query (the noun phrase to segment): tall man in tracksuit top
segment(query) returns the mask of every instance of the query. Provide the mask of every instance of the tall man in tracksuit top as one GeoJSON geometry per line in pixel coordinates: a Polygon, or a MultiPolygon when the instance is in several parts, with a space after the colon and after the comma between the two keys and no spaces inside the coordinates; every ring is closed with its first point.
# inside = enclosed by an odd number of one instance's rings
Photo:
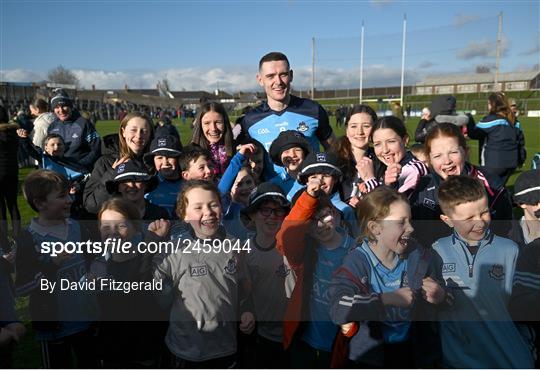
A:
{"type": "MultiPolygon", "coordinates": [[[[287,130],[296,130],[302,133],[308,140],[315,151],[319,151],[319,143],[326,149],[330,146],[331,141],[335,138],[326,112],[319,104],[311,100],[297,97],[290,94],[293,75],[287,56],[279,52],[271,52],[262,57],[259,63],[259,72],[256,77],[259,85],[264,88],[268,100],[246,114],[241,124],[243,135],[248,136],[261,142],[267,151],[280,132],[287,130]]],[[[278,167],[274,170],[279,173],[282,169],[278,167]]]]}
{"type": "Polygon", "coordinates": [[[92,171],[94,164],[101,155],[101,141],[100,137],[92,123],[80,115],[78,111],[73,108],[73,100],[63,91],[57,90],[55,95],[51,100],[51,107],[53,108],[56,118],[53,123],[49,126],[48,131],[49,134],[53,133],[58,134],[63,138],[65,145],[65,151],[64,156],[77,162],[82,165],[90,171],[92,171]]]}

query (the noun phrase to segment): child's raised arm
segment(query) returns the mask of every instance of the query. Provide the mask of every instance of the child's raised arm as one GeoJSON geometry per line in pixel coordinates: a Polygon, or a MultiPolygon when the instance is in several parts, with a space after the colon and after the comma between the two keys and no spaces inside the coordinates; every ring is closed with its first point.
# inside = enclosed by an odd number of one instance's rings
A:
{"type": "Polygon", "coordinates": [[[249,154],[255,152],[256,148],[254,144],[246,144],[241,146],[238,152],[234,155],[226,169],[220,181],[219,180],[218,188],[221,194],[229,194],[233,186],[235,180],[249,154]]]}
{"type": "Polygon", "coordinates": [[[309,194],[306,189],[300,196],[291,210],[289,214],[284,220],[282,225],[276,237],[276,247],[280,253],[286,257],[290,265],[294,269],[301,268],[304,262],[304,254],[306,246],[306,236],[308,229],[310,220],[315,213],[318,205],[318,199],[309,194]]]}
{"type": "Polygon", "coordinates": [[[26,130],[22,129],[17,129],[17,133],[20,139],[20,142],[24,149],[27,151],[30,156],[39,162],[41,162],[42,158],[41,157],[43,150],[39,147],[34,146],[31,141],[26,130]]]}

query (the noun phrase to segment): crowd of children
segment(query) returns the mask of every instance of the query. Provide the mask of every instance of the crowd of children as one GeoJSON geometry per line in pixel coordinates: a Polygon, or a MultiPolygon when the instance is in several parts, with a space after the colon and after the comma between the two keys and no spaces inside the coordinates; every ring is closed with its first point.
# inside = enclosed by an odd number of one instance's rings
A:
{"type": "Polygon", "coordinates": [[[409,138],[404,123],[395,116],[379,118],[369,106],[356,105],[345,119],[346,136],[333,141],[327,151],[316,151],[300,130],[281,130],[266,152],[265,145],[249,137],[234,143],[228,115],[220,103],[208,103],[201,108],[190,144],[183,147],[176,135],[155,135],[151,119],[138,112],[125,115],[116,134],[103,139],[102,154],[91,171],[64,157],[66,144],[59,133],[44,136],[43,149],[33,146],[25,129],[17,134],[43,166],[24,179],[24,197],[36,215],[17,237],[17,252],[0,259],[0,365],[9,366],[13,346],[25,333],[14,309],[14,294],[28,296],[33,332],[40,344],[43,367],[172,368],[277,368],[384,367],[531,368],[538,365],[536,352],[540,299],[540,170],[524,171],[517,179],[512,197],[497,176],[468,162],[468,147],[461,129],[452,122],[439,122],[425,133],[424,143],[408,150],[409,138]],[[113,250],[102,253],[43,253],[43,243],[104,242],[111,239],[131,245],[127,250],[113,250]],[[102,281],[148,285],[153,289],[116,290],[102,281]],[[153,251],[136,249],[142,243],[172,247],[153,251]],[[524,216],[514,221],[512,201],[524,216]],[[62,285],[82,288],[60,289],[62,285]],[[84,289],[97,283],[98,289],[84,289]]]}

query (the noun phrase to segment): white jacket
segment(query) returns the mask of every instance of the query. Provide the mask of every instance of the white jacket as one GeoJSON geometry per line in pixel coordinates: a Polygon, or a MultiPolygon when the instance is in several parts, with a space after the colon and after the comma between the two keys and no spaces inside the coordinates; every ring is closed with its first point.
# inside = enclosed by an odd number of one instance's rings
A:
{"type": "Polygon", "coordinates": [[[41,114],[35,119],[33,129],[30,135],[33,145],[44,149],[43,142],[48,133],[48,127],[56,118],[55,114],[50,112],[46,112],[41,114]]]}

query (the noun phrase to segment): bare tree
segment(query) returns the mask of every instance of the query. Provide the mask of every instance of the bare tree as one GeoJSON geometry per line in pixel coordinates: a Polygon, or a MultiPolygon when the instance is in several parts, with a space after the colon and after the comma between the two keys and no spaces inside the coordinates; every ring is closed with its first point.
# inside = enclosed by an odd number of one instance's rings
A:
{"type": "Polygon", "coordinates": [[[60,84],[72,85],[79,86],[79,80],[75,74],[61,65],[49,71],[47,75],[48,81],[60,84]]]}

